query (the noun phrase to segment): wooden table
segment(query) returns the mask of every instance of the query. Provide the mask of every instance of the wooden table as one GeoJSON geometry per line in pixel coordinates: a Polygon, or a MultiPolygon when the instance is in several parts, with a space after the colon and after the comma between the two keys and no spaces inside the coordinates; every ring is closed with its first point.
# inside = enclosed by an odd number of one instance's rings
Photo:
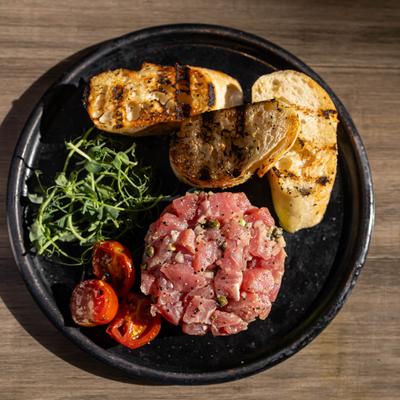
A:
{"type": "Polygon", "coordinates": [[[0,4],[0,163],[1,167],[0,182],[1,219],[0,242],[0,344],[0,399],[138,399],[282,399],[394,399],[400,397],[400,245],[400,143],[399,136],[400,112],[400,3],[396,1],[276,1],[203,0],[199,2],[139,0],[90,1],[84,0],[57,1],[47,0],[40,1],[2,0],[0,4]],[[16,140],[30,111],[41,94],[77,56],[76,52],[98,42],[147,26],[179,22],[203,22],[230,26],[248,31],[273,41],[297,55],[319,73],[340,97],[353,117],[366,146],[373,172],[376,197],[376,225],[367,263],[350,298],[333,323],[310,345],[290,359],[268,371],[236,382],[204,387],[166,387],[135,385],[121,377],[119,372],[102,365],[78,349],[60,334],[40,312],[22,282],[11,254],[6,228],[4,207],[8,166],[16,140]]]}

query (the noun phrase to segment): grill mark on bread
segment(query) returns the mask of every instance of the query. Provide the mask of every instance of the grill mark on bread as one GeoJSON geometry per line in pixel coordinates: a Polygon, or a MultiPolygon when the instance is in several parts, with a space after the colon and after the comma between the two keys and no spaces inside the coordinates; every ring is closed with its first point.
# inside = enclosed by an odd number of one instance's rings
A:
{"type": "Polygon", "coordinates": [[[214,114],[211,112],[207,112],[202,114],[201,115],[201,122],[200,135],[203,140],[207,143],[211,140],[213,134],[214,118],[214,114]]]}
{"type": "Polygon", "coordinates": [[[162,93],[166,93],[165,89],[164,88],[165,85],[171,85],[172,83],[170,79],[166,76],[165,71],[163,71],[159,78],[158,82],[159,86],[158,90],[164,92],[162,93]]]}
{"type": "Polygon", "coordinates": [[[274,167],[272,167],[271,171],[272,169],[272,171],[278,178],[282,176],[280,175],[282,175],[280,170],[278,168],[274,167]]]}
{"type": "Polygon", "coordinates": [[[213,123],[214,119],[214,114],[211,112],[206,112],[202,114],[201,113],[202,121],[203,126],[207,127],[211,127],[213,123]]]}
{"type": "Polygon", "coordinates": [[[238,168],[236,168],[232,171],[232,175],[234,178],[238,178],[240,176],[241,172],[242,171],[238,168]]]}
{"type": "Polygon", "coordinates": [[[311,190],[310,188],[300,187],[295,187],[296,190],[303,196],[309,196],[311,194],[311,190]]]}
{"type": "Polygon", "coordinates": [[[123,98],[124,89],[123,86],[119,85],[117,85],[113,87],[112,92],[114,100],[118,102],[123,98]]]}
{"type": "Polygon", "coordinates": [[[318,177],[315,181],[317,183],[323,186],[325,186],[330,181],[328,177],[326,176],[322,176],[318,177]]]}
{"type": "Polygon", "coordinates": [[[214,86],[211,82],[209,83],[208,84],[208,105],[209,107],[213,107],[215,104],[215,90],[214,86]]]}
{"type": "Polygon", "coordinates": [[[119,110],[117,109],[115,113],[115,122],[114,127],[115,129],[119,129],[123,127],[123,116],[121,110],[119,110]]]}
{"type": "Polygon", "coordinates": [[[336,117],[337,115],[337,114],[336,110],[326,109],[324,110],[319,110],[319,111],[325,119],[330,119],[331,116],[336,117]]]}
{"type": "Polygon", "coordinates": [[[115,107],[114,114],[115,123],[114,126],[115,129],[120,129],[124,126],[123,119],[122,105],[124,94],[124,89],[121,85],[117,85],[112,88],[112,93],[113,103],[115,107]]]}
{"type": "Polygon", "coordinates": [[[285,170],[279,170],[273,167],[273,171],[277,177],[289,178],[291,181],[298,182],[303,182],[301,181],[307,182],[311,184],[316,183],[320,184],[324,186],[331,181],[330,180],[327,176],[308,176],[304,174],[300,176],[297,175],[289,171],[285,170]]]}
{"type": "Polygon", "coordinates": [[[246,154],[247,156],[246,151],[247,149],[234,144],[233,142],[231,145],[231,151],[232,155],[234,155],[238,161],[239,164],[241,164],[244,160],[245,162],[246,154]]]}
{"type": "Polygon", "coordinates": [[[199,174],[199,179],[202,181],[209,181],[211,178],[210,171],[208,167],[209,166],[204,166],[200,169],[199,174]]]}
{"type": "Polygon", "coordinates": [[[190,74],[190,70],[188,66],[183,66],[177,63],[176,66],[176,109],[177,115],[179,119],[183,119],[189,117],[191,114],[191,104],[190,99],[191,93],[190,74]]]}
{"type": "Polygon", "coordinates": [[[243,137],[245,128],[245,110],[246,106],[240,106],[236,108],[236,131],[238,134],[239,135],[243,137]]]}
{"type": "MultiPolygon", "coordinates": [[[[338,112],[334,109],[325,109],[321,108],[316,110],[297,104],[295,104],[286,100],[282,102],[284,103],[284,104],[293,108],[300,112],[305,113],[303,114],[310,115],[319,116],[324,118],[336,122],[338,121],[338,112]]],[[[281,101],[283,100],[279,98],[275,98],[270,101],[281,101]]]]}

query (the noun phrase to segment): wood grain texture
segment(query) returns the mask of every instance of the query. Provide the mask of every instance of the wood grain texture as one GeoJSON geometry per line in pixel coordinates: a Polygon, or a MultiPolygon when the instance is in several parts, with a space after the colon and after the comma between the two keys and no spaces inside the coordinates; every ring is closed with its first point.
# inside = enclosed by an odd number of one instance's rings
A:
{"type": "Polygon", "coordinates": [[[197,2],[164,0],[102,1],[75,0],[64,2],[45,0],[1,0],[0,5],[0,213],[0,332],[2,338],[0,352],[0,399],[7,399],[148,399],[262,399],[267,398],[290,399],[396,399],[400,397],[400,273],[400,214],[398,202],[400,195],[400,143],[398,139],[400,119],[400,3],[396,1],[276,1],[204,0],[197,2]],[[64,338],[47,320],[38,309],[22,282],[11,254],[6,228],[4,207],[8,166],[19,132],[37,99],[68,65],[78,57],[77,52],[100,41],[148,26],[179,22],[202,22],[226,25],[252,32],[276,43],[294,53],[318,72],[340,97],[352,115],[366,146],[373,172],[377,205],[375,230],[368,259],[357,285],[344,308],[333,322],[312,344],[290,359],[268,371],[237,382],[201,387],[163,387],[132,384],[118,372],[95,361],[64,338]]]}

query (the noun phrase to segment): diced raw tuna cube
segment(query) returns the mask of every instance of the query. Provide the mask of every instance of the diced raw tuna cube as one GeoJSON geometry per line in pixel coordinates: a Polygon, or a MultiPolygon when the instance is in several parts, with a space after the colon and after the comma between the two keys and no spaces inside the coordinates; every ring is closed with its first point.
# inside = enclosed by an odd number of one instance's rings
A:
{"type": "Polygon", "coordinates": [[[210,317],[216,309],[216,304],[215,300],[211,299],[207,299],[200,296],[194,296],[190,301],[187,306],[184,314],[182,319],[184,323],[189,323],[187,324],[193,323],[210,324],[210,317]]]}
{"type": "Polygon", "coordinates": [[[241,272],[237,272],[233,271],[227,273],[221,269],[217,273],[214,280],[214,288],[217,296],[224,296],[230,299],[238,301],[240,298],[240,288],[242,283],[243,275],[241,272]]]}
{"type": "Polygon", "coordinates": [[[224,336],[238,333],[242,331],[247,329],[247,323],[241,319],[237,314],[231,313],[216,310],[212,316],[211,331],[214,336],[224,336]]]}
{"type": "Polygon", "coordinates": [[[169,264],[165,265],[161,268],[161,272],[165,275],[172,284],[175,290],[185,293],[189,292],[196,288],[202,287],[206,285],[206,280],[204,276],[195,273],[192,267],[186,264],[177,264],[169,264]]]}
{"type": "Polygon", "coordinates": [[[183,249],[191,254],[195,254],[195,248],[196,244],[195,241],[196,237],[194,231],[191,229],[186,229],[180,233],[178,239],[176,243],[176,245],[181,247],[183,249]]]}
{"type": "Polygon", "coordinates": [[[270,270],[259,268],[255,268],[253,269],[249,269],[243,272],[243,281],[241,287],[242,290],[249,293],[264,293],[269,294],[273,290],[275,282],[272,272],[270,270]]]}

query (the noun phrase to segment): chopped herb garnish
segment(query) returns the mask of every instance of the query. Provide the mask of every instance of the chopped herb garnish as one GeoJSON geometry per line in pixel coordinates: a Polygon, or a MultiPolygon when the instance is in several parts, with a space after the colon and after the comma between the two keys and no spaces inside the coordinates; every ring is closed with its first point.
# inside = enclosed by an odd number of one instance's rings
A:
{"type": "Polygon", "coordinates": [[[228,304],[228,300],[227,300],[226,296],[220,295],[222,296],[217,296],[217,301],[219,305],[219,306],[223,307],[227,305],[228,304]]]}
{"type": "Polygon", "coordinates": [[[153,257],[155,252],[154,249],[154,247],[150,245],[146,247],[145,252],[148,257],[153,257]]]}
{"type": "Polygon", "coordinates": [[[207,229],[216,229],[220,228],[220,223],[219,221],[215,219],[216,220],[207,220],[203,225],[204,228],[207,229]]]}
{"type": "Polygon", "coordinates": [[[239,224],[244,227],[247,225],[245,220],[242,218],[239,219],[239,224]]]}
{"type": "Polygon", "coordinates": [[[148,266],[147,263],[144,263],[140,265],[141,272],[142,271],[143,271],[147,270],[148,266]]]}

